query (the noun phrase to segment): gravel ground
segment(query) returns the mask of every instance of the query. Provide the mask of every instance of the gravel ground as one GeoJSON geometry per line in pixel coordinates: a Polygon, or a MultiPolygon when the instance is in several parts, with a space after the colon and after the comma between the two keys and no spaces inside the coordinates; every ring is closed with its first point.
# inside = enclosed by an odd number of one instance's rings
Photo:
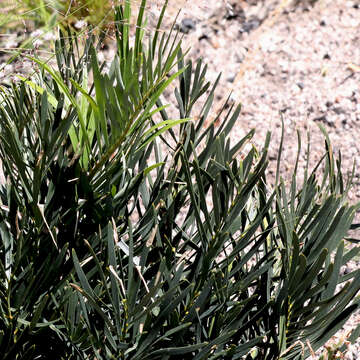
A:
{"type": "MultiPolygon", "coordinates": [[[[295,1],[268,0],[264,1],[250,0],[195,0],[171,0],[164,27],[169,27],[180,7],[182,11],[177,22],[184,33],[184,45],[191,48],[189,55],[194,59],[202,57],[209,66],[208,77],[214,81],[220,71],[223,75],[217,91],[217,101],[220,107],[232,90],[232,100],[242,103],[242,111],[232,135],[235,142],[253,128],[257,129],[254,143],[259,147],[263,145],[266,133],[269,129],[273,133],[269,158],[273,160],[268,171],[270,179],[274,174],[275,162],[281,135],[281,113],[284,119],[285,129],[282,169],[282,174],[286,180],[292,169],[296,155],[296,131],[300,129],[305,147],[307,131],[311,133],[311,165],[315,164],[324,153],[324,137],[316,124],[322,124],[328,132],[335,151],[341,150],[343,171],[346,175],[351,173],[354,161],[360,163],[359,125],[360,121],[360,0],[319,0],[312,5],[310,0],[295,1]]],[[[331,344],[346,340],[346,336],[360,321],[360,314],[355,314],[338,334],[332,340],[331,344]]],[[[20,64],[9,65],[0,71],[0,83],[15,72],[31,69],[31,63],[25,61],[20,64]]],[[[360,172],[355,173],[354,186],[349,196],[351,204],[360,201],[360,172]]],[[[360,358],[360,340],[349,346],[344,358],[348,360],[360,358]]],[[[163,0],[149,1],[150,27],[160,10],[163,0]]],[[[24,33],[18,33],[1,40],[8,47],[17,47],[24,33]]],[[[347,271],[358,267],[360,263],[354,262],[348,265],[347,271]]],[[[360,238],[360,233],[351,234],[360,238]]],[[[40,34],[32,33],[34,38],[40,34]]]]}
{"type": "MultiPolygon", "coordinates": [[[[291,170],[296,154],[296,129],[300,130],[303,136],[305,146],[307,130],[311,132],[312,160],[313,165],[324,154],[324,138],[316,124],[322,124],[328,132],[335,151],[341,150],[344,173],[350,173],[354,161],[360,164],[360,146],[356,130],[360,121],[360,100],[359,95],[360,61],[360,1],[328,0],[319,0],[314,7],[288,5],[279,10],[279,1],[229,1],[233,6],[233,11],[226,7],[224,1],[208,0],[205,5],[187,1],[177,1],[177,8],[181,2],[184,7],[178,22],[187,24],[184,42],[191,47],[190,56],[195,59],[201,56],[209,66],[209,79],[214,80],[221,71],[223,75],[217,94],[220,94],[217,99],[220,105],[232,91],[234,101],[242,103],[243,109],[235,130],[232,135],[237,140],[252,128],[256,128],[255,144],[262,146],[267,130],[271,131],[273,135],[270,158],[276,157],[281,131],[281,111],[285,124],[285,143],[283,155],[283,173],[286,178],[287,170],[291,170]]],[[[355,187],[349,198],[353,203],[360,200],[360,174],[356,172],[355,187]]]]}

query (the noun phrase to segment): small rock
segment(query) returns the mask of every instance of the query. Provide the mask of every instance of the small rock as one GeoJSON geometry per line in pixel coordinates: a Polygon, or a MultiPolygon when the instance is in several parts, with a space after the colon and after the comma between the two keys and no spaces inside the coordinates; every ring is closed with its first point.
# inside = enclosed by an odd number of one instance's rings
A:
{"type": "Polygon", "coordinates": [[[229,83],[233,83],[236,77],[236,74],[234,73],[229,73],[229,74],[226,79],[229,83]]]}
{"type": "Polygon", "coordinates": [[[231,3],[227,2],[226,5],[226,12],[225,19],[228,20],[232,20],[238,18],[240,18],[240,20],[245,21],[246,17],[245,18],[245,13],[238,1],[234,1],[231,3]]]}
{"type": "Polygon", "coordinates": [[[302,82],[298,82],[296,85],[298,86],[300,90],[303,90],[304,88],[304,84],[302,82]]]}
{"type": "Polygon", "coordinates": [[[329,54],[327,52],[325,55],[324,53],[323,59],[330,60],[331,58],[329,54]]]}
{"type": "Polygon", "coordinates": [[[335,127],[335,120],[331,117],[326,117],[326,124],[330,127],[335,127]]]}
{"type": "Polygon", "coordinates": [[[256,29],[261,25],[261,20],[256,17],[253,18],[245,22],[240,30],[241,33],[248,33],[256,29]]]}
{"type": "Polygon", "coordinates": [[[347,116],[345,114],[341,114],[339,118],[340,118],[341,123],[343,124],[347,122],[347,116]]]}
{"type": "Polygon", "coordinates": [[[184,18],[181,22],[181,23],[179,27],[179,31],[185,34],[187,34],[192,31],[196,29],[196,25],[194,21],[190,18],[184,18]]]}
{"type": "Polygon", "coordinates": [[[328,124],[330,126],[334,126],[333,122],[329,119],[328,120],[327,115],[324,114],[324,115],[319,116],[313,119],[314,122],[322,122],[328,124]]]}
{"type": "Polygon", "coordinates": [[[326,24],[325,20],[321,20],[319,24],[321,25],[319,26],[326,26],[326,24]]]}
{"type": "Polygon", "coordinates": [[[319,104],[318,110],[322,113],[326,113],[328,109],[326,106],[327,105],[321,104],[319,104]]]}
{"type": "Polygon", "coordinates": [[[198,39],[199,41],[204,40],[208,40],[209,38],[207,34],[206,33],[202,33],[198,39]]]}
{"type": "Polygon", "coordinates": [[[350,1],[352,0],[348,1],[347,1],[345,5],[345,6],[349,8],[353,7],[353,6],[355,2],[356,1],[350,1]]]}
{"type": "Polygon", "coordinates": [[[336,107],[332,109],[334,110],[333,111],[338,115],[341,114],[345,114],[346,112],[346,110],[344,108],[340,107],[336,107]]]}
{"type": "Polygon", "coordinates": [[[280,112],[284,114],[285,112],[286,114],[287,110],[291,109],[287,106],[286,106],[282,108],[281,107],[280,112]]]}
{"type": "Polygon", "coordinates": [[[246,55],[238,52],[236,53],[235,54],[235,62],[238,63],[242,63],[244,60],[245,56],[246,55]]]}
{"type": "Polygon", "coordinates": [[[329,108],[334,104],[330,101],[327,101],[325,104],[327,108],[329,108]]]}

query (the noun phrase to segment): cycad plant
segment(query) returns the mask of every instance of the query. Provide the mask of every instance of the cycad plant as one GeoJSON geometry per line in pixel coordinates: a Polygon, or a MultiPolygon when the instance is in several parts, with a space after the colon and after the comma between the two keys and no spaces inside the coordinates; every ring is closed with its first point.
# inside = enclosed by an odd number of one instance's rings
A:
{"type": "MultiPolygon", "coordinates": [[[[327,136],[324,158],[310,174],[307,165],[302,185],[297,183],[297,164],[289,188],[279,178],[273,189],[266,179],[268,136],[262,150],[245,148],[255,134],[253,130],[236,143],[231,142],[229,135],[240,113],[240,107],[224,105],[208,127],[203,126],[213,114],[212,106],[217,83],[212,86],[206,81],[206,64],[186,61],[176,34],[160,32],[165,5],[155,31],[144,45],[144,10],[147,2],[143,0],[138,12],[136,33],[130,44],[130,2],[116,9],[117,54],[111,65],[98,63],[94,39],[88,39],[82,50],[71,34],[61,34],[56,47],[57,70],[37,58],[31,58],[39,67],[36,77],[24,79],[10,87],[3,86],[0,110],[0,158],[2,163],[0,193],[0,265],[0,351],[4,359],[302,359],[324,344],[358,307],[359,272],[342,275],[340,268],[359,253],[357,248],[349,250],[343,241],[357,208],[345,202],[350,185],[342,177],[340,160],[335,161],[327,136]],[[164,105],[164,90],[176,82],[174,107],[164,105]],[[205,98],[197,113],[198,121],[193,121],[195,105],[201,96],[205,98]],[[177,108],[180,119],[172,119],[168,114],[174,114],[177,108]]],[[[351,341],[358,336],[354,329],[351,341]]]]}

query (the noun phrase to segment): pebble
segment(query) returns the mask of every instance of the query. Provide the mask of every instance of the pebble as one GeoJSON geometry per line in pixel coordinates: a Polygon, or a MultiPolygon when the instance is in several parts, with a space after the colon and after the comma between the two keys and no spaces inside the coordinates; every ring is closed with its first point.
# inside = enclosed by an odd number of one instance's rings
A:
{"type": "Polygon", "coordinates": [[[187,34],[196,29],[196,23],[190,18],[184,18],[181,22],[179,27],[179,31],[185,34],[187,34]]]}
{"type": "Polygon", "coordinates": [[[329,120],[326,114],[313,118],[314,123],[315,122],[318,122],[329,123],[329,120]]]}
{"type": "Polygon", "coordinates": [[[346,110],[344,108],[340,107],[334,107],[333,110],[337,115],[342,114],[342,115],[346,113],[346,110]]]}
{"type": "Polygon", "coordinates": [[[254,30],[258,28],[261,24],[261,20],[255,17],[254,18],[250,20],[245,22],[242,26],[240,30],[240,33],[249,33],[254,30]]]}
{"type": "Polygon", "coordinates": [[[229,83],[233,83],[236,77],[236,74],[234,73],[229,73],[226,79],[229,83]]]}
{"type": "Polygon", "coordinates": [[[233,4],[226,2],[226,12],[225,19],[227,20],[231,20],[239,18],[243,21],[245,20],[245,13],[241,6],[241,5],[236,2],[233,2],[233,4]]]}
{"type": "Polygon", "coordinates": [[[328,109],[329,108],[333,105],[333,102],[330,101],[326,101],[325,105],[328,109]]]}
{"type": "Polygon", "coordinates": [[[343,125],[347,124],[347,120],[348,120],[347,116],[345,114],[341,114],[340,118],[341,122],[343,125]]]}
{"type": "Polygon", "coordinates": [[[349,8],[353,7],[355,5],[355,1],[347,1],[346,3],[346,7],[349,8]]]}

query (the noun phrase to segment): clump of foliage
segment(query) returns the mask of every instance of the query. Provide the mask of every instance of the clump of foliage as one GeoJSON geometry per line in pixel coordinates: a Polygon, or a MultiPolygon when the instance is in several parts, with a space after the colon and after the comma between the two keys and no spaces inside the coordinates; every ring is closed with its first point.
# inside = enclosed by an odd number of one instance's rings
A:
{"type": "MultiPolygon", "coordinates": [[[[299,359],[309,357],[310,347],[315,351],[327,341],[359,306],[360,270],[344,275],[339,269],[360,252],[358,248],[348,249],[343,242],[358,206],[348,206],[346,198],[351,183],[342,178],[340,158],[336,161],[325,133],[326,151],[317,168],[310,172],[307,165],[302,185],[297,183],[297,161],[289,189],[280,178],[272,191],[266,180],[268,136],[262,150],[244,148],[254,135],[253,130],[234,144],[228,137],[240,113],[240,106],[224,106],[208,128],[203,125],[211,113],[216,86],[206,82],[206,64],[186,61],[176,34],[155,31],[144,46],[144,9],[147,2],[143,0],[139,9],[134,43],[130,44],[130,3],[116,9],[117,54],[107,71],[98,61],[93,39],[88,39],[81,53],[77,54],[77,40],[69,34],[61,34],[56,44],[57,71],[38,58],[31,58],[41,69],[34,77],[1,89],[0,118],[0,202],[0,350],[3,359],[299,359]],[[164,91],[177,80],[174,94],[180,119],[171,119],[163,97],[164,91]],[[205,97],[197,122],[193,122],[193,108],[201,96],[205,97]],[[323,163],[324,168],[319,179],[318,173],[323,163]]],[[[354,329],[349,341],[356,340],[359,329],[354,329]]],[[[159,31],[166,3],[158,23],[159,31]]]]}
{"type": "Polygon", "coordinates": [[[99,33],[113,27],[113,18],[114,8],[124,2],[119,0],[106,1],[98,0],[13,0],[15,1],[4,0],[0,6],[0,26],[13,27],[18,26],[22,26],[26,23],[32,27],[38,28],[41,27],[48,30],[59,26],[63,28],[71,24],[74,29],[84,31],[84,25],[90,25],[93,31],[99,33]],[[78,25],[79,21],[83,22],[83,25],[78,25]]]}

